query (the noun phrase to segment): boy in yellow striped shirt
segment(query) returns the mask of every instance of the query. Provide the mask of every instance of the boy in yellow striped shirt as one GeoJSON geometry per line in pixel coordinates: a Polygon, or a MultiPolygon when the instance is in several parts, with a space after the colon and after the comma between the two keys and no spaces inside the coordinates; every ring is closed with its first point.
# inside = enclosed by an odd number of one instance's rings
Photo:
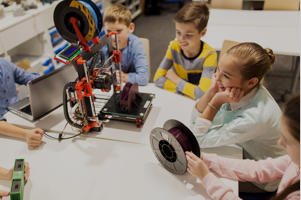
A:
{"type": "Polygon", "coordinates": [[[198,99],[203,96],[210,86],[211,78],[215,71],[217,64],[217,55],[214,49],[211,48],[207,43],[203,42],[200,38],[205,36],[207,29],[206,27],[209,19],[209,10],[206,3],[194,2],[186,5],[177,13],[173,20],[174,20],[176,29],[176,40],[171,41],[166,54],[155,74],[154,81],[157,86],[172,92],[175,92],[187,95],[195,99],[198,99]]]}

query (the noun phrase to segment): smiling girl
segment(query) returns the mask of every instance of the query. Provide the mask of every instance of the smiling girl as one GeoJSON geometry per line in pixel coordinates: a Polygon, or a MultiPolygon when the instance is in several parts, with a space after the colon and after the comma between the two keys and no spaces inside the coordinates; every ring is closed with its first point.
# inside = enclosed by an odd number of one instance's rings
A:
{"type": "MultiPolygon", "coordinates": [[[[213,147],[234,144],[243,148],[243,159],[261,160],[270,157],[274,158],[284,155],[283,149],[277,145],[277,141],[280,137],[280,125],[281,111],[278,105],[266,89],[260,82],[271,66],[274,62],[275,58],[271,49],[264,49],[259,45],[255,43],[241,43],[228,50],[226,54],[222,56],[218,66],[217,72],[213,75],[211,85],[205,95],[197,101],[192,113],[192,121],[195,125],[193,131],[201,148],[213,147]]],[[[262,193],[267,191],[271,192],[277,189],[279,181],[269,183],[260,184],[256,183],[240,183],[239,188],[241,192],[247,192],[262,193]]]]}
{"type": "Polygon", "coordinates": [[[199,158],[190,152],[186,152],[186,156],[188,161],[188,166],[187,170],[193,175],[201,180],[203,185],[212,199],[240,199],[233,193],[232,189],[223,184],[221,180],[217,179],[214,174],[210,173],[209,169],[219,174],[220,176],[235,180],[244,181],[252,181],[262,183],[273,181],[281,178],[281,181],[276,196],[271,199],[276,200],[299,200],[300,198],[300,93],[298,95],[292,98],[286,103],[281,121],[281,131],[282,135],[278,142],[279,145],[284,148],[287,155],[274,159],[270,158],[257,162],[250,160],[231,159],[223,158],[213,154],[201,154],[201,158],[199,158]]]}

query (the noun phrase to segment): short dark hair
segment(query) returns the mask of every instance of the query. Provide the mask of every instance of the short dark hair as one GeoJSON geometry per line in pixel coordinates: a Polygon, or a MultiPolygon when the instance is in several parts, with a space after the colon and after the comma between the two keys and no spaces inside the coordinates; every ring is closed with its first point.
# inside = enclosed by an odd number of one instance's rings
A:
{"type": "Polygon", "coordinates": [[[206,29],[209,18],[209,9],[205,2],[193,2],[192,3],[186,4],[176,15],[173,19],[174,22],[183,23],[193,23],[200,33],[205,27],[206,29]]]}

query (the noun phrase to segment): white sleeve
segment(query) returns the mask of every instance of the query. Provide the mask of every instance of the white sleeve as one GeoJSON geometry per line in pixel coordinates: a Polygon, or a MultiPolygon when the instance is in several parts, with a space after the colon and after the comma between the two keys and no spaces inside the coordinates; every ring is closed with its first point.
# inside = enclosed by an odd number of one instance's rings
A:
{"type": "Polygon", "coordinates": [[[193,127],[195,124],[196,119],[200,117],[202,113],[198,112],[197,108],[196,110],[196,105],[199,100],[200,99],[196,100],[194,105],[193,106],[192,110],[190,123],[191,127],[192,130],[193,128],[193,127]]]}
{"type": "MultiPolygon", "coordinates": [[[[209,127],[206,133],[202,133],[205,129],[205,123],[204,119],[199,118],[196,120],[196,124],[193,130],[193,132],[201,148],[208,148],[212,147],[223,146],[232,144],[241,143],[251,140],[259,135],[263,133],[263,125],[259,123],[256,123],[256,120],[253,120],[245,115],[241,115],[234,119],[228,123],[226,123],[221,126],[215,126],[209,127]]],[[[206,124],[209,126],[209,123],[206,124]]]]}
{"type": "Polygon", "coordinates": [[[195,124],[192,130],[192,131],[194,134],[198,134],[199,136],[204,135],[205,135],[212,126],[213,125],[212,121],[208,120],[207,119],[198,117],[195,122],[195,124]]]}

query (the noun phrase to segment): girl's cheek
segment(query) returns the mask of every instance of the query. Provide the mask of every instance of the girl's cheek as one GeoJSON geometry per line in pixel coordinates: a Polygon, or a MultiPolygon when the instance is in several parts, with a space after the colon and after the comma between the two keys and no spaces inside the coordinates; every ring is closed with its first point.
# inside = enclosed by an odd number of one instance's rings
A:
{"type": "Polygon", "coordinates": [[[285,150],[286,146],[283,141],[281,137],[278,141],[278,144],[284,148],[285,150]]]}

